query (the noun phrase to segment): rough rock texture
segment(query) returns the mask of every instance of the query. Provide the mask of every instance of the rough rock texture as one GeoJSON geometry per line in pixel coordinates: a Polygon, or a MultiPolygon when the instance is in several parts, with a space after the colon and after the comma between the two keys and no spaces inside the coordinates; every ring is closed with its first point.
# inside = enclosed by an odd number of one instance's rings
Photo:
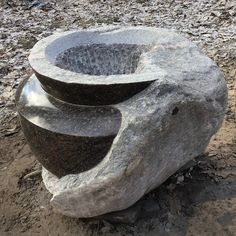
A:
{"type": "Polygon", "coordinates": [[[145,59],[148,63],[147,71],[159,70],[158,76],[150,86],[126,101],[115,106],[122,114],[122,121],[120,129],[114,140],[110,150],[102,161],[95,167],[85,172],[75,175],[67,175],[60,179],[53,175],[44,168],[43,172],[43,179],[47,189],[54,195],[51,201],[56,210],[66,215],[77,217],[90,217],[124,209],[133,204],[145,194],[159,185],[189,161],[204,151],[211,137],[219,128],[223,120],[227,98],[227,88],[222,74],[218,69],[215,63],[208,58],[193,44],[175,34],[170,34],[166,41],[162,40],[145,55],[145,59]]]}

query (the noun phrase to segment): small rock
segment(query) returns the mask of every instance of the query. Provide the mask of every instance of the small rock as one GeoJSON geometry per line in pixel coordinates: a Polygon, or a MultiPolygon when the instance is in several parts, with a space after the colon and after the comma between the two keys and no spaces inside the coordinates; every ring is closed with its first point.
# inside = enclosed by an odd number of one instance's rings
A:
{"type": "Polygon", "coordinates": [[[218,11],[213,11],[210,13],[214,16],[219,17],[221,16],[221,13],[218,11]]]}
{"type": "Polygon", "coordinates": [[[18,42],[20,44],[21,44],[24,49],[31,49],[37,41],[37,40],[34,36],[30,35],[25,35],[21,37],[20,38],[18,42]]]}
{"type": "Polygon", "coordinates": [[[177,179],[177,184],[179,184],[183,182],[184,180],[184,176],[182,175],[180,176],[178,176],[177,179]]]}
{"type": "Polygon", "coordinates": [[[36,1],[33,1],[29,7],[31,10],[31,8],[35,8],[44,10],[50,8],[50,5],[49,4],[39,0],[34,0],[36,1]]]}
{"type": "Polygon", "coordinates": [[[167,189],[171,191],[175,189],[176,187],[176,185],[172,183],[168,185],[167,188],[167,189]]]}

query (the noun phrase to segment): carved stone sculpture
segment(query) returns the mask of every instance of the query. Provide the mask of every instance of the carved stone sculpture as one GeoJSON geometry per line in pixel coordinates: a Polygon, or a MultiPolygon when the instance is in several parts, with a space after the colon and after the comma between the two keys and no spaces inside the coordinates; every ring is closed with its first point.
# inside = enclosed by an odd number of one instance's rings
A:
{"type": "Polygon", "coordinates": [[[53,194],[51,202],[55,209],[65,215],[76,217],[91,217],[124,209],[130,206],[151,190],[158,186],[190,160],[203,153],[212,136],[219,128],[223,120],[227,101],[227,88],[222,74],[215,63],[201,52],[199,48],[187,39],[169,30],[144,27],[114,27],[72,32],[59,33],[39,41],[32,50],[28,60],[35,73],[19,87],[16,97],[18,110],[24,133],[36,157],[43,165],[43,180],[47,189],[53,194]]]}

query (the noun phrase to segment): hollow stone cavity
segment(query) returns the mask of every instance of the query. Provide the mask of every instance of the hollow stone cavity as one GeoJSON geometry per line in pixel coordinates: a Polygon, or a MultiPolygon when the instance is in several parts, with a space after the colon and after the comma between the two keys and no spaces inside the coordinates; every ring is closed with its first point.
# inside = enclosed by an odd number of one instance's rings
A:
{"type": "Polygon", "coordinates": [[[141,45],[125,44],[109,44],[111,45],[103,44],[92,44],[90,45],[83,45],[67,49],[61,53],[56,57],[55,65],[63,69],[72,71],[77,73],[81,73],[91,75],[106,75],[125,74],[129,74],[134,73],[138,65],[139,59],[141,54],[145,47],[141,45]]]}

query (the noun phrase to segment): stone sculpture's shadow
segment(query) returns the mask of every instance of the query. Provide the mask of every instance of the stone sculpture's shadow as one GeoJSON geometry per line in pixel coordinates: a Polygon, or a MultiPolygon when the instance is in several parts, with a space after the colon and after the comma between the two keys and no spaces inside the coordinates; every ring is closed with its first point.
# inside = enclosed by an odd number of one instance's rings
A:
{"type": "MultiPolygon", "coordinates": [[[[192,161],[188,168],[176,173],[160,186],[156,189],[146,195],[133,206],[119,213],[112,213],[102,216],[101,219],[92,218],[88,219],[78,219],[56,214],[51,215],[51,209],[49,213],[50,220],[46,216],[46,221],[59,221],[63,224],[62,228],[70,229],[74,232],[80,232],[81,228],[86,229],[86,233],[81,232],[81,235],[145,235],[155,236],[159,235],[178,236],[183,236],[188,235],[189,228],[193,225],[197,225],[201,221],[206,224],[208,223],[203,220],[204,217],[201,211],[199,213],[199,208],[204,208],[206,204],[210,203],[225,202],[229,199],[236,197],[236,182],[235,177],[232,182],[221,179],[216,181],[205,172],[214,170],[214,164],[206,156],[198,158],[199,163],[193,165],[192,161]],[[123,223],[117,223],[117,221],[123,221],[123,223]]],[[[217,218],[218,223],[224,227],[228,227],[236,216],[234,213],[228,211],[226,215],[223,211],[219,219],[217,218]]],[[[42,201],[47,204],[46,209],[51,207],[48,205],[50,197],[46,191],[46,195],[43,197],[42,201]]],[[[209,225],[209,233],[215,225],[209,225]]],[[[203,212],[208,213],[206,208],[203,212]]]]}
{"type": "MultiPolygon", "coordinates": [[[[202,206],[208,202],[215,202],[228,199],[236,196],[236,180],[231,182],[227,181],[223,179],[216,181],[207,174],[206,174],[204,170],[211,168],[211,161],[205,157],[200,157],[200,163],[175,174],[159,187],[146,195],[133,206],[125,210],[118,213],[111,213],[101,217],[111,223],[111,229],[110,233],[121,232],[125,231],[126,233],[131,232],[134,234],[143,232],[147,235],[177,235],[179,236],[186,235],[190,225],[190,220],[198,213],[197,208],[202,206]]],[[[227,222],[222,218],[224,220],[219,220],[221,224],[225,225],[230,223],[236,215],[236,214],[227,214],[227,222]]],[[[93,219],[82,219],[87,224],[96,221],[93,219]]],[[[104,224],[100,222],[101,230],[104,224]]],[[[197,218],[201,217],[199,214],[197,218]]],[[[191,166],[194,163],[190,163],[191,166]]]]}

